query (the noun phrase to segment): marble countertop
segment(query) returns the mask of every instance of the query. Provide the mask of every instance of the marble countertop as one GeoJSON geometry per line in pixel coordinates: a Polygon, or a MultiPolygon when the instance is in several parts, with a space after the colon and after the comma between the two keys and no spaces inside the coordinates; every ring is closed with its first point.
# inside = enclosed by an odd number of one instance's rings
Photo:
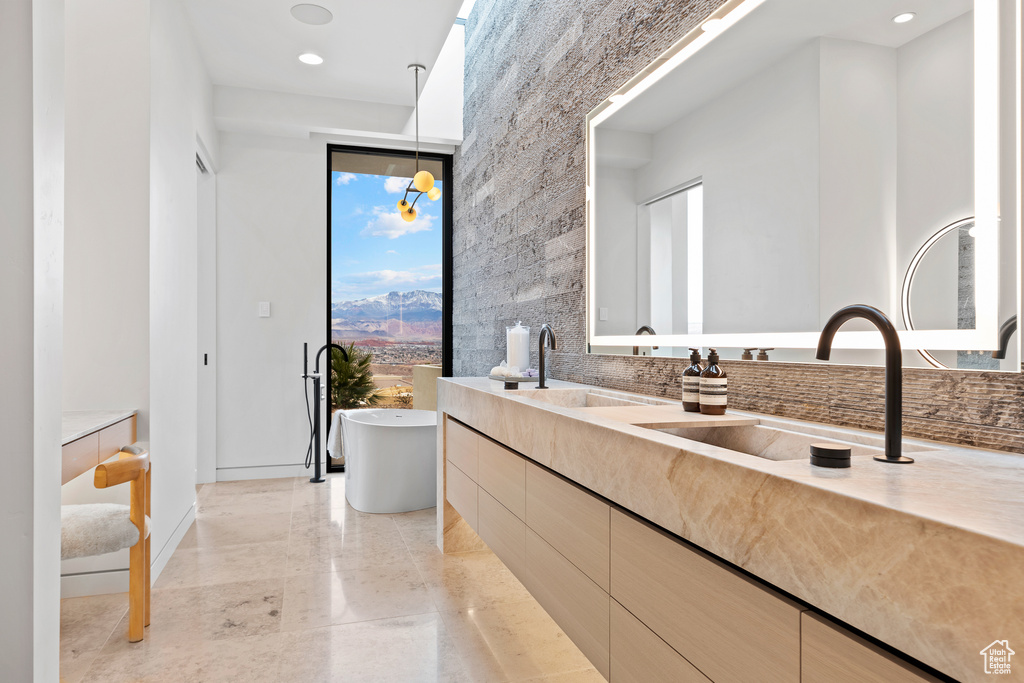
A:
{"type": "Polygon", "coordinates": [[[87,411],[63,411],[62,416],[62,446],[137,414],[137,410],[89,410],[87,411]]]}
{"type": "MultiPolygon", "coordinates": [[[[744,569],[800,599],[959,680],[985,680],[979,651],[997,638],[1024,645],[1024,456],[919,440],[903,440],[917,462],[906,466],[876,462],[869,456],[857,456],[848,470],[812,467],[807,459],[773,461],[607,418],[599,411],[581,410],[531,398],[537,391],[504,391],[501,383],[482,378],[458,378],[439,381],[438,408],[637,514],[744,569]]],[[[731,411],[732,415],[757,417],[774,427],[815,430],[856,441],[878,438],[878,434],[731,411]]],[[[552,389],[587,389],[586,385],[551,381],[552,389]]]]}

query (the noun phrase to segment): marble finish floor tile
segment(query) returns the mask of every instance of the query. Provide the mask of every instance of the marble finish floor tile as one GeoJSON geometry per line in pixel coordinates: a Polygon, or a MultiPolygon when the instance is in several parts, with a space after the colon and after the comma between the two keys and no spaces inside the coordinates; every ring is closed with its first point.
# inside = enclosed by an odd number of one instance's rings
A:
{"type": "Polygon", "coordinates": [[[285,581],[284,615],[281,626],[283,630],[297,630],[397,616],[405,616],[435,612],[435,605],[418,572],[414,567],[382,567],[342,570],[323,574],[288,577],[285,581]]]}
{"type": "Polygon", "coordinates": [[[360,622],[289,634],[293,639],[282,656],[279,680],[283,682],[306,683],[329,683],[335,681],[358,681],[362,683],[475,683],[464,669],[456,648],[440,614],[427,614],[360,622]]]}
{"type": "Polygon", "coordinates": [[[282,577],[287,564],[287,552],[288,544],[284,541],[267,543],[243,544],[196,548],[178,548],[170,559],[153,586],[155,590],[201,586],[282,577]]]}
{"type": "Polygon", "coordinates": [[[62,600],[61,675],[65,682],[177,681],[211,683],[226,681],[264,682],[351,681],[355,683],[484,683],[491,681],[550,683],[596,683],[601,677],[490,551],[443,556],[436,546],[436,509],[381,515],[359,513],[344,502],[344,476],[333,475],[322,485],[312,485],[304,478],[206,484],[197,487],[197,519],[160,575],[152,593],[152,622],[142,643],[127,642],[127,594],[104,595],[62,600]]]}
{"type": "Polygon", "coordinates": [[[417,555],[413,559],[439,611],[470,607],[479,607],[499,603],[519,602],[531,598],[530,593],[493,553],[488,551],[466,553],[417,555]]]}
{"type": "MultiPolygon", "coordinates": [[[[151,593],[151,624],[146,630],[144,643],[190,640],[222,640],[278,632],[281,628],[281,619],[284,591],[284,578],[261,580],[162,590],[153,589],[151,593]]],[[[136,648],[140,645],[127,642],[128,618],[126,614],[105,645],[105,649],[136,648]]]]}
{"type": "Polygon", "coordinates": [[[234,545],[288,541],[290,527],[290,515],[287,511],[282,513],[256,514],[240,517],[198,517],[191,528],[185,534],[178,548],[192,548],[201,547],[210,548],[234,545]]]}
{"type": "Polygon", "coordinates": [[[84,678],[84,683],[116,683],[130,681],[134,683],[198,683],[227,682],[250,683],[277,683],[281,656],[285,643],[284,635],[278,633],[239,638],[228,641],[209,641],[189,639],[173,639],[157,645],[141,643],[108,651],[104,650],[94,662],[84,678]]]}
{"type": "Polygon", "coordinates": [[[520,602],[498,604],[480,608],[469,608],[441,613],[459,651],[464,665],[474,681],[494,683],[535,679],[553,675],[584,671],[592,668],[588,660],[550,618],[533,598],[520,602]]]}
{"type": "Polygon", "coordinates": [[[401,534],[394,528],[380,531],[368,531],[361,533],[342,533],[310,538],[298,536],[289,541],[287,555],[287,574],[292,575],[311,574],[350,569],[368,568],[378,566],[412,566],[412,557],[401,534]]]}

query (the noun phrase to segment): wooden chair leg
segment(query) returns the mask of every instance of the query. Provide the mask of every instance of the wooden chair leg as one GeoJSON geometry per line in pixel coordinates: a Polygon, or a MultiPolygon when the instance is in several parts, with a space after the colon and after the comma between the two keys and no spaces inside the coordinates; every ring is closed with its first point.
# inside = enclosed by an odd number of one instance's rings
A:
{"type": "Polygon", "coordinates": [[[150,573],[151,569],[150,540],[148,536],[145,541],[144,562],[146,574],[144,588],[144,626],[150,626],[150,601],[151,579],[150,573]]]}
{"type": "Polygon", "coordinates": [[[146,579],[145,562],[145,545],[141,540],[130,548],[129,583],[129,642],[140,642],[143,638],[143,633],[145,617],[145,583],[146,579]]]}

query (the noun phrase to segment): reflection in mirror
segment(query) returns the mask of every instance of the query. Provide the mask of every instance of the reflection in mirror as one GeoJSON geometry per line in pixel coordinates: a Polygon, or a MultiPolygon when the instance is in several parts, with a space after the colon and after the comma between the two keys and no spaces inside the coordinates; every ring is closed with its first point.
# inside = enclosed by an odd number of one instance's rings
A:
{"type": "MultiPolygon", "coordinates": [[[[719,346],[723,358],[739,358],[744,347],[778,347],[771,359],[813,362],[814,337],[832,313],[851,302],[872,305],[905,322],[901,340],[907,365],[1013,370],[1020,368],[1019,344],[1012,344],[1005,362],[993,358],[999,323],[1018,312],[1019,227],[1014,213],[998,207],[1017,207],[1016,161],[1020,145],[1000,144],[998,134],[1014,141],[1016,63],[1013,0],[772,0],[731,4],[754,7],[719,35],[691,37],[644,79],[626,85],[617,97],[588,116],[589,332],[593,352],[630,353],[634,331],[646,324],[659,331],[655,355],[686,356],[688,346],[719,346]],[[901,288],[910,263],[919,257],[906,316],[901,316],[901,288]],[[926,246],[936,232],[968,215],[976,221],[926,246]],[[915,20],[897,25],[890,20],[912,4],[915,20]]],[[[881,364],[880,339],[869,343],[854,324],[836,340],[836,361],[881,364]]]]}

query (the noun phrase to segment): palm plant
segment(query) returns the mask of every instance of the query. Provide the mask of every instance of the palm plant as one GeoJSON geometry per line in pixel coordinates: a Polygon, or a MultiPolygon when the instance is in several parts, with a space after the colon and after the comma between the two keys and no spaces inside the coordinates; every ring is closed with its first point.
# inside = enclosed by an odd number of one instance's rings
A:
{"type": "Polygon", "coordinates": [[[382,399],[374,383],[371,369],[372,353],[356,348],[352,342],[346,349],[349,358],[347,362],[337,348],[331,348],[331,367],[329,388],[332,406],[336,409],[350,409],[377,405],[382,399]]]}

